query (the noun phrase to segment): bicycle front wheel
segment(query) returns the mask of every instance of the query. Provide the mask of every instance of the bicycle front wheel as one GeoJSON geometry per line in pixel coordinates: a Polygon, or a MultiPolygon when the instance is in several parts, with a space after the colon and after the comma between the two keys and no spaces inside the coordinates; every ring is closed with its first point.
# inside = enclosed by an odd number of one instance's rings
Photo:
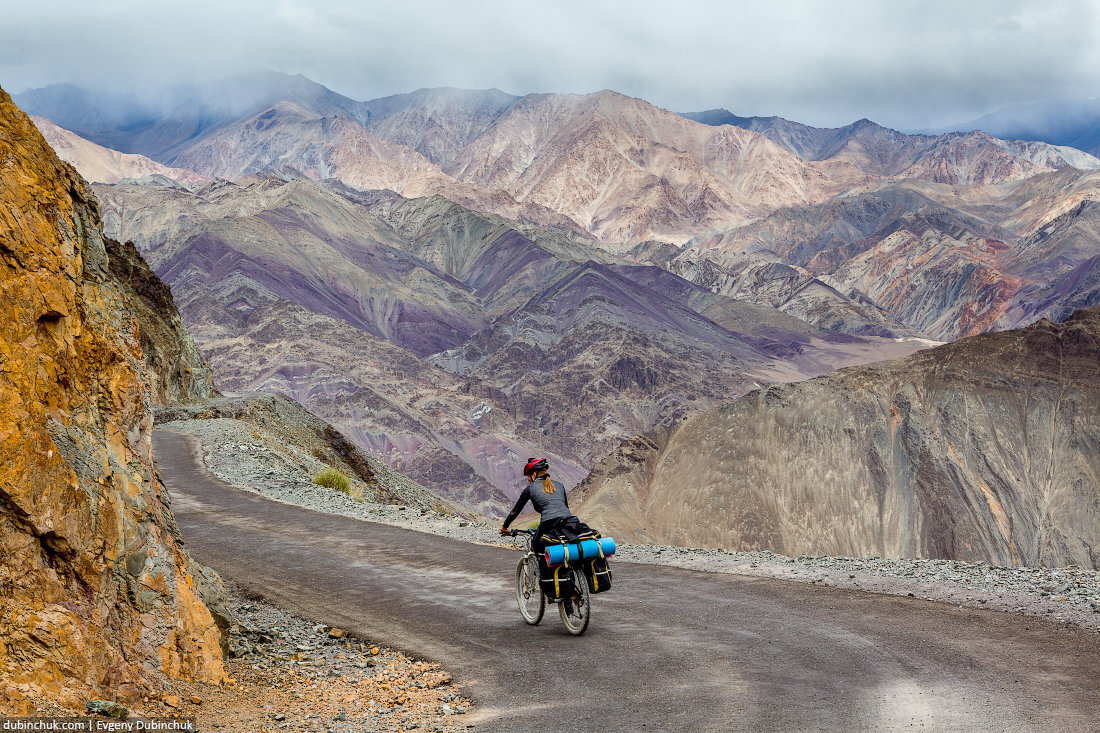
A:
{"type": "Polygon", "coordinates": [[[517,568],[516,583],[516,596],[520,611],[526,623],[530,625],[537,625],[543,617],[545,609],[545,599],[540,588],[538,562],[534,554],[529,554],[520,560],[517,568]]]}
{"type": "Polygon", "coordinates": [[[590,592],[585,574],[578,568],[572,568],[574,590],[570,596],[562,600],[559,604],[559,612],[563,623],[571,635],[581,635],[586,631],[590,618],[590,592]]]}

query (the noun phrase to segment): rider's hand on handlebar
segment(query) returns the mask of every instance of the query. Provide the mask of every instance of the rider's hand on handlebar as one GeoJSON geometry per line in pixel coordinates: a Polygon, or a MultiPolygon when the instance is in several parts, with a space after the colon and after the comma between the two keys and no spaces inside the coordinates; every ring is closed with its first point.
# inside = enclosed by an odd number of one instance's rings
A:
{"type": "Polygon", "coordinates": [[[510,530],[503,526],[500,529],[500,535],[503,536],[507,536],[510,534],[510,530]]]}

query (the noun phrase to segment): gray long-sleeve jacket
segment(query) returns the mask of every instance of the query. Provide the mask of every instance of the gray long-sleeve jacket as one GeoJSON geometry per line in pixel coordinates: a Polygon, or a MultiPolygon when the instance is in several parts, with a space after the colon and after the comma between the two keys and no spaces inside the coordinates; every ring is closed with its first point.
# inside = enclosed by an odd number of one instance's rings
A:
{"type": "Polygon", "coordinates": [[[503,527],[507,528],[521,512],[529,500],[540,513],[543,524],[551,519],[566,518],[573,515],[568,506],[566,494],[563,486],[559,482],[554,482],[555,491],[551,493],[545,493],[543,479],[536,479],[535,481],[527,485],[519,496],[515,505],[503,523],[503,527]]]}

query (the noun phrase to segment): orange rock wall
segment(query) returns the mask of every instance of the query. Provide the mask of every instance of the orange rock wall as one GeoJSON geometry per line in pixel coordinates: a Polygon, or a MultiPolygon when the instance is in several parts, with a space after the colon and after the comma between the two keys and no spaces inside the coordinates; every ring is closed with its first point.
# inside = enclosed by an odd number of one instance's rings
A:
{"type": "Polygon", "coordinates": [[[0,90],[0,525],[0,713],[27,713],[37,697],[78,705],[91,696],[127,700],[157,687],[161,674],[210,681],[224,679],[218,629],[195,589],[196,567],[182,551],[165,490],[156,477],[151,449],[152,421],[146,394],[147,380],[133,303],[110,274],[97,206],[83,180],[54,154],[26,115],[0,90]]]}

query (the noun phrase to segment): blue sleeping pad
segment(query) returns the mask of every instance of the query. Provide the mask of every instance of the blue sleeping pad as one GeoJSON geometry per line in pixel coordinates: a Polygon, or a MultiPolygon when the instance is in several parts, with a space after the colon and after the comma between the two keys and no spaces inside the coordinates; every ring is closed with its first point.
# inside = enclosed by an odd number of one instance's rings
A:
{"type": "Polygon", "coordinates": [[[583,540],[577,543],[551,545],[546,548],[545,553],[546,564],[551,567],[568,562],[570,563],[582,560],[588,560],[601,556],[601,548],[603,557],[609,557],[615,553],[616,548],[614,539],[610,537],[604,537],[597,540],[593,539],[583,540]]]}

